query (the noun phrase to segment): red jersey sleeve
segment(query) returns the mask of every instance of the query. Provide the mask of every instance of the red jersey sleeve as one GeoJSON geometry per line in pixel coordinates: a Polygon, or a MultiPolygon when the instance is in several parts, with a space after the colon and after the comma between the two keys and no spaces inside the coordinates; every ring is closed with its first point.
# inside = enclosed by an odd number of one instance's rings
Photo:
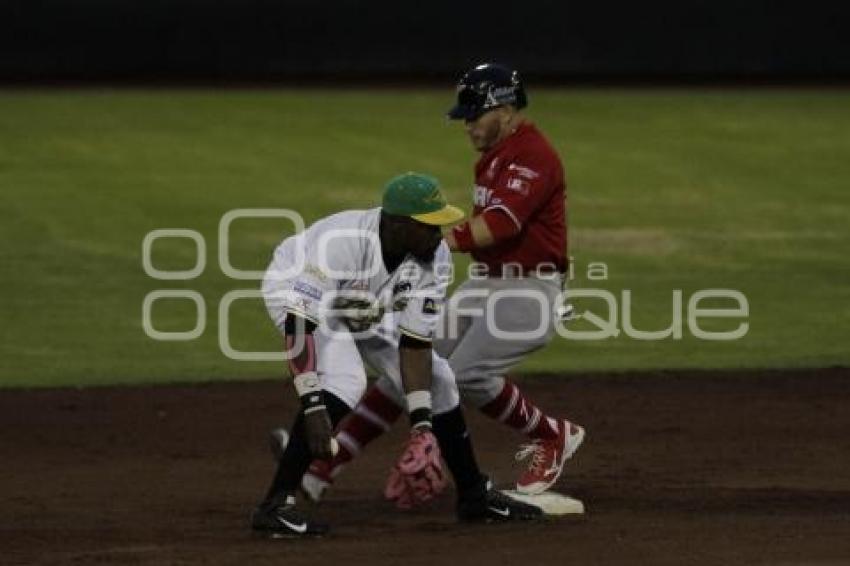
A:
{"type": "Polygon", "coordinates": [[[553,188],[558,185],[558,164],[550,161],[543,156],[531,155],[516,157],[504,168],[493,185],[493,194],[485,210],[502,211],[515,223],[518,231],[522,230],[526,222],[548,199],[553,188]]]}

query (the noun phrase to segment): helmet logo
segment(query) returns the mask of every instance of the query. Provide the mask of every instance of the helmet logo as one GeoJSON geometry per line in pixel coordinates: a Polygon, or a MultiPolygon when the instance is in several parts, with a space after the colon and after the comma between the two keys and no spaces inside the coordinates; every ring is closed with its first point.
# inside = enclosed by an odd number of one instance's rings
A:
{"type": "Polygon", "coordinates": [[[508,104],[512,104],[516,101],[515,90],[515,86],[505,86],[501,87],[490,88],[487,92],[487,96],[485,106],[487,108],[508,104]]]}
{"type": "Polygon", "coordinates": [[[527,99],[518,72],[497,64],[482,64],[467,72],[461,79],[457,85],[457,104],[450,112],[450,117],[454,119],[475,119],[486,111],[500,106],[511,105],[521,109],[527,106],[527,99]]]}

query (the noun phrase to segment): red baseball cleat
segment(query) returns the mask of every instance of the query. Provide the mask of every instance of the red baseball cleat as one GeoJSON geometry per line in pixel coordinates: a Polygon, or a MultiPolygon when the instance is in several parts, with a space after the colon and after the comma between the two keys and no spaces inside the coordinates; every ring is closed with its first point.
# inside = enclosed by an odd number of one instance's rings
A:
{"type": "Polygon", "coordinates": [[[560,426],[559,436],[555,439],[549,440],[542,440],[538,439],[529,444],[524,445],[516,455],[516,459],[520,461],[530,457],[531,461],[526,469],[517,480],[517,492],[531,495],[539,494],[550,488],[559,479],[565,463],[576,451],[584,440],[585,432],[583,428],[568,421],[563,421],[560,426]]]}

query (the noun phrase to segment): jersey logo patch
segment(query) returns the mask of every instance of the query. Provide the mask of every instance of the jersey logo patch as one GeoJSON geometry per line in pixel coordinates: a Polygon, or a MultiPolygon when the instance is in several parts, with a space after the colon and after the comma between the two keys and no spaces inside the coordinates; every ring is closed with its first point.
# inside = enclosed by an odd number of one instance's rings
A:
{"type": "Polygon", "coordinates": [[[304,269],[304,273],[310,275],[314,277],[318,280],[323,282],[327,281],[327,276],[323,273],[319,267],[312,264],[307,264],[304,269]]]}
{"type": "Polygon", "coordinates": [[[403,281],[395,284],[393,288],[393,295],[408,292],[412,289],[412,284],[408,281],[403,281]]]}
{"type": "Polygon", "coordinates": [[[529,180],[533,180],[539,177],[540,175],[539,173],[527,167],[512,163],[508,166],[508,170],[517,172],[516,174],[529,180]]]}
{"type": "Polygon", "coordinates": [[[528,195],[530,187],[528,181],[525,180],[518,177],[509,178],[506,186],[507,189],[517,192],[523,195],[528,195]]]}
{"type": "Polygon", "coordinates": [[[295,281],[294,289],[296,292],[316,300],[321,300],[322,294],[320,290],[316,287],[302,281],[295,281]]]}
{"type": "Polygon", "coordinates": [[[438,313],[438,308],[437,304],[435,300],[431,298],[426,298],[423,302],[422,312],[425,314],[434,315],[438,313]]]}
{"type": "Polygon", "coordinates": [[[486,187],[479,185],[475,185],[474,190],[473,197],[474,205],[482,208],[487,206],[492,195],[492,191],[486,187]]]}

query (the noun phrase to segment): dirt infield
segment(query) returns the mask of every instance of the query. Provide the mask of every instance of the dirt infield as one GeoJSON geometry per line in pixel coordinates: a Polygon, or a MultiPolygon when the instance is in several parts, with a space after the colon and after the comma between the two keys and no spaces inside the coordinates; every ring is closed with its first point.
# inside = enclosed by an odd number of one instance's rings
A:
{"type": "MultiPolygon", "coordinates": [[[[265,541],[250,537],[247,516],[273,472],[266,446],[266,431],[290,418],[293,396],[277,382],[197,386],[0,392],[0,564],[235,564],[256,566],[266,564],[404,564],[536,565],[541,564],[850,564],[850,370],[750,373],[676,373],[528,378],[521,380],[530,395],[547,407],[587,426],[588,438],[558,489],[584,500],[589,512],[583,519],[555,520],[533,525],[465,526],[454,524],[451,495],[426,510],[403,514],[381,500],[380,491],[388,466],[399,448],[404,426],[372,446],[340,479],[330,499],[314,512],[334,525],[333,536],[317,541],[265,541]]],[[[522,438],[475,414],[468,415],[482,465],[504,485],[514,477],[512,455],[522,438]]]]}

